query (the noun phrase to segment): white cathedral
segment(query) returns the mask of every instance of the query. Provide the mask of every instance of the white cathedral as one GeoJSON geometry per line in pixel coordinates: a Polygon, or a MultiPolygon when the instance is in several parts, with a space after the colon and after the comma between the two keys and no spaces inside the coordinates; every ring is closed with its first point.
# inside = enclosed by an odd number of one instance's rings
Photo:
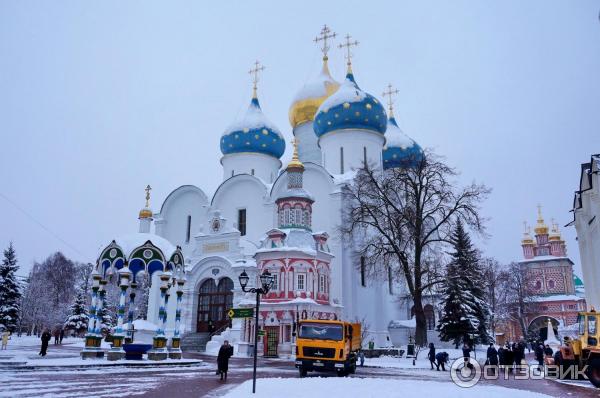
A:
{"type": "MultiPolygon", "coordinates": [[[[261,302],[260,327],[266,331],[258,348],[267,356],[291,354],[295,320],[308,318],[339,319],[364,322],[368,333],[366,340],[382,347],[391,345],[388,327],[392,321],[411,319],[411,302],[401,284],[386,278],[379,280],[365,277],[364,261],[355,255],[352,242],[341,239],[339,228],[344,222],[342,187],[352,181],[354,171],[367,162],[380,168],[405,167],[408,160],[422,155],[422,148],[400,130],[392,114],[391,88],[388,114],[380,101],[360,88],[352,71],[350,47],[358,43],[346,38],[347,74],[340,84],[330,75],[327,56],[328,40],[334,36],[326,26],[317,40],[323,42],[323,65],[318,77],[300,89],[290,106],[289,117],[295,139],[293,160],[285,167],[280,160],[286,148],[284,136],[261,111],[256,86],[259,63],[254,69],[254,89],[247,112],[223,132],[220,142],[223,181],[212,195],[195,185],[184,185],[171,192],[156,213],[147,206],[140,211],[139,242],[147,239],[169,251],[180,245],[185,259],[187,280],[182,303],[181,319],[184,349],[204,346],[210,333],[214,335],[207,348],[229,338],[242,354],[253,341],[253,319],[229,319],[226,312],[233,307],[254,306],[254,296],[242,292],[237,278],[245,270],[255,282],[258,274],[267,268],[274,276],[274,287],[261,302]]],[[[159,294],[151,294],[148,309],[148,321],[159,324],[159,294]]],[[[167,331],[174,329],[174,319],[168,319],[167,331]]],[[[168,308],[176,306],[173,299],[168,308]]]]}

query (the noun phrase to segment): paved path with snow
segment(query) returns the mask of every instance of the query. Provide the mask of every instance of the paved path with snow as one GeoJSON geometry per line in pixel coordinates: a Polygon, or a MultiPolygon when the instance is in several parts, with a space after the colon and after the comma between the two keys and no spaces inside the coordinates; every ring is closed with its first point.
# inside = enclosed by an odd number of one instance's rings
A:
{"type": "MultiPolygon", "coordinates": [[[[232,358],[230,366],[230,372],[227,382],[221,382],[215,374],[216,362],[214,357],[193,353],[186,353],[184,357],[201,359],[205,361],[202,365],[193,367],[166,367],[69,370],[18,370],[5,367],[0,369],[0,397],[41,397],[64,398],[85,396],[90,398],[99,397],[134,396],[153,398],[160,397],[218,397],[245,381],[252,379],[252,359],[244,358],[232,358]]],[[[482,383],[542,393],[555,397],[578,397],[585,398],[600,397],[600,391],[590,388],[589,382],[573,382],[569,384],[548,380],[511,380],[482,381],[482,383]]],[[[359,368],[353,377],[447,382],[449,390],[459,388],[451,384],[449,372],[438,372],[427,369],[376,367],[359,368]]],[[[298,374],[291,361],[259,358],[258,378],[276,377],[297,378],[298,374]]],[[[56,346],[50,345],[49,357],[56,358],[77,356],[80,348],[73,345],[56,346]]],[[[38,350],[30,345],[12,346],[13,350],[25,352],[27,357],[35,358],[38,350]]],[[[319,373],[309,373],[309,377],[336,377],[338,376],[319,373]]],[[[423,384],[425,395],[427,384],[423,384]]]]}

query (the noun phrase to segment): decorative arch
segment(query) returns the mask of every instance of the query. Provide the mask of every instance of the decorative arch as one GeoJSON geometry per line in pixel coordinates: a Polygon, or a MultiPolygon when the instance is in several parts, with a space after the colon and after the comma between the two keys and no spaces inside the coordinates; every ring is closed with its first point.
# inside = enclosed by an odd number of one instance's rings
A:
{"type": "Polygon", "coordinates": [[[545,340],[547,339],[547,334],[548,330],[547,327],[547,323],[548,319],[550,319],[555,335],[558,335],[558,328],[560,324],[560,321],[554,317],[547,315],[539,315],[530,321],[527,330],[530,338],[545,340]]]}
{"type": "Polygon", "coordinates": [[[135,277],[139,271],[145,271],[151,279],[152,274],[157,271],[163,272],[165,271],[166,263],[165,257],[162,251],[149,240],[142,245],[132,250],[132,252],[129,258],[129,268],[135,277]]]}
{"type": "Polygon", "coordinates": [[[258,178],[254,176],[247,174],[238,174],[229,178],[221,183],[215,192],[211,200],[210,204],[213,209],[215,207],[215,203],[219,202],[221,197],[226,193],[228,187],[233,184],[239,181],[245,181],[249,182],[259,188],[263,195],[263,197],[268,195],[267,188],[265,184],[258,178]]]}
{"type": "Polygon", "coordinates": [[[126,260],[125,254],[122,248],[113,240],[101,253],[98,259],[97,265],[98,271],[103,278],[115,271],[123,267],[126,260]]]}

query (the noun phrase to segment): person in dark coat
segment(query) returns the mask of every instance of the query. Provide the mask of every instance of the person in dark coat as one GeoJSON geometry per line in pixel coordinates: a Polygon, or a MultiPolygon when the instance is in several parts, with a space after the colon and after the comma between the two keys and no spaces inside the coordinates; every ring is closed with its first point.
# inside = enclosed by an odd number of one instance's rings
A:
{"type": "Polygon", "coordinates": [[[470,363],[470,353],[472,349],[470,345],[467,341],[465,341],[462,346],[463,358],[466,366],[470,369],[474,366],[470,363]]]}
{"type": "Polygon", "coordinates": [[[507,343],[504,352],[504,360],[505,358],[504,364],[510,373],[511,371],[512,373],[512,367],[514,360],[514,353],[510,344],[511,343],[507,343]]]}
{"type": "Polygon", "coordinates": [[[552,357],[554,352],[553,351],[551,347],[547,344],[546,343],[544,350],[544,351],[545,356],[549,356],[552,357]]]}
{"type": "Polygon", "coordinates": [[[228,340],[225,340],[223,345],[220,347],[217,358],[218,370],[218,374],[220,374],[220,380],[227,380],[228,365],[229,359],[233,354],[233,346],[229,345],[228,340]]]}
{"type": "Polygon", "coordinates": [[[431,368],[432,371],[434,369],[434,365],[436,365],[436,352],[435,347],[433,343],[430,343],[429,346],[428,358],[430,362],[431,368]]]}
{"type": "Polygon", "coordinates": [[[487,351],[487,361],[489,365],[496,366],[498,365],[498,352],[494,346],[494,344],[490,343],[488,348],[487,351]]]}
{"type": "Polygon", "coordinates": [[[439,371],[441,365],[442,371],[445,371],[445,365],[448,361],[449,360],[449,356],[447,352],[440,352],[435,355],[436,362],[436,370],[439,371]]]}
{"type": "Polygon", "coordinates": [[[505,349],[501,346],[500,345],[497,351],[499,363],[500,367],[503,368],[505,364],[505,349]]]}
{"type": "Polygon", "coordinates": [[[39,355],[44,356],[46,356],[47,352],[48,345],[51,338],[52,337],[48,329],[45,329],[41,336],[41,349],[39,355]]]}
{"type": "Polygon", "coordinates": [[[522,360],[523,359],[521,350],[519,346],[515,343],[512,344],[513,358],[513,362],[515,366],[515,369],[518,370],[518,368],[521,364],[522,360]]]}
{"type": "Polygon", "coordinates": [[[61,328],[59,338],[59,344],[63,345],[62,344],[62,341],[64,337],[64,329],[61,328]]]}
{"type": "Polygon", "coordinates": [[[542,344],[538,344],[538,345],[535,349],[535,358],[538,362],[538,366],[540,370],[543,368],[544,362],[544,349],[542,344]]]}

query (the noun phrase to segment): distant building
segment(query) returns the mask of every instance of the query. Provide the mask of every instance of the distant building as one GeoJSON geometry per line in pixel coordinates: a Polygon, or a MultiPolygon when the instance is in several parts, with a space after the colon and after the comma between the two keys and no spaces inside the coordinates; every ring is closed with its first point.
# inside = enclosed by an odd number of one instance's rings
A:
{"type": "Polygon", "coordinates": [[[577,322],[578,311],[586,310],[583,283],[573,272],[573,262],[568,256],[565,242],[561,236],[558,225],[553,223],[551,230],[544,220],[539,206],[538,215],[533,238],[527,225],[521,242],[524,260],[519,262],[524,281],[528,284],[527,289],[530,303],[524,316],[524,322],[527,327],[527,336],[523,336],[522,328],[517,321],[509,322],[503,325],[505,340],[517,340],[522,337],[546,339],[546,326],[549,318],[557,332],[559,327],[569,326],[577,322]]]}
{"type": "Polygon", "coordinates": [[[597,308],[600,304],[600,216],[600,179],[599,175],[600,167],[600,154],[591,155],[590,162],[582,164],[579,182],[579,189],[575,192],[573,206],[574,219],[569,225],[574,225],[576,229],[584,280],[587,287],[586,292],[587,302],[597,308]]]}

